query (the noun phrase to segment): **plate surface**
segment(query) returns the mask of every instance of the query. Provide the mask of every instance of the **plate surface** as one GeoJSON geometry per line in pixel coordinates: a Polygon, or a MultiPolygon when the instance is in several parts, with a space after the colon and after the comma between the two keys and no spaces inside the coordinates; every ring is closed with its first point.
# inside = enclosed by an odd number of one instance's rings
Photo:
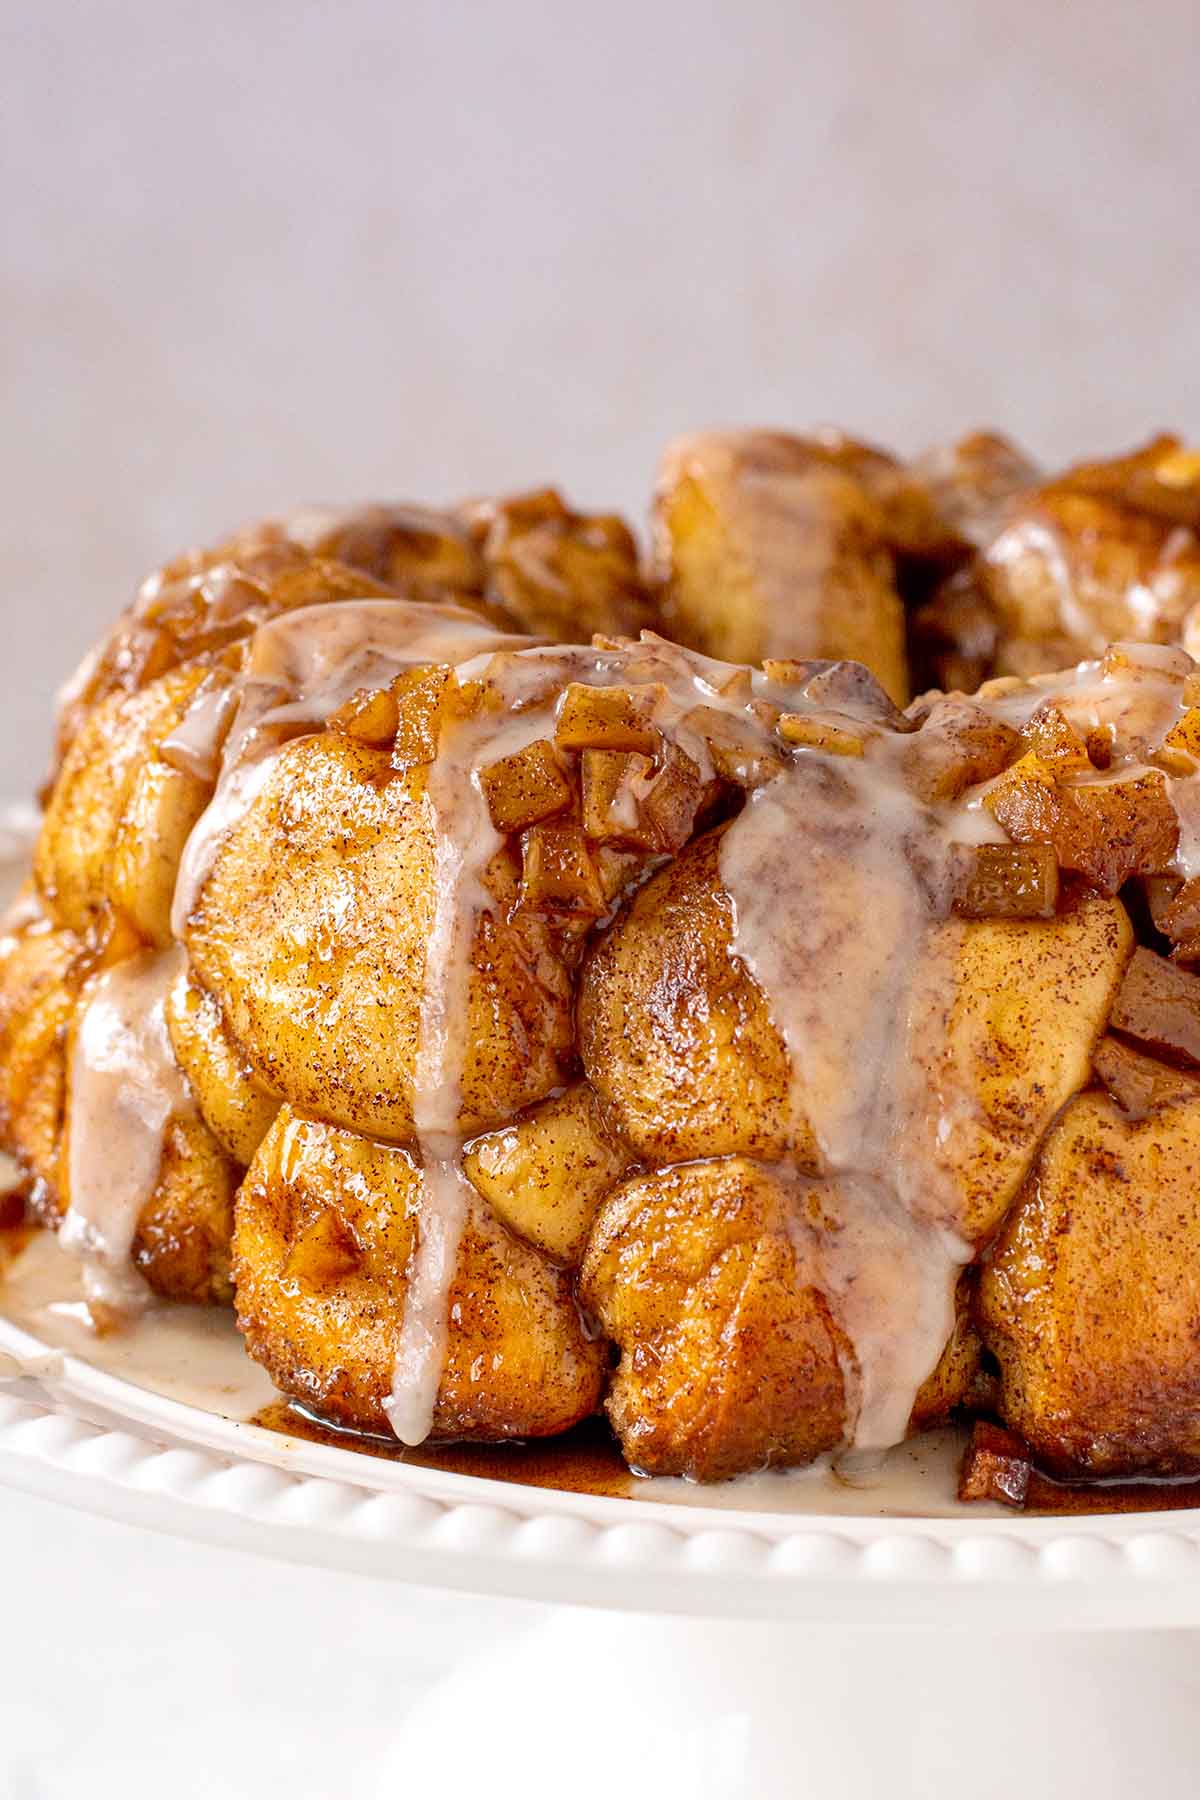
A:
{"type": "Polygon", "coordinates": [[[272,1394],[266,1379],[248,1360],[227,1317],[180,1307],[157,1308],[128,1335],[96,1340],[81,1321],[71,1266],[51,1238],[38,1236],[0,1289],[0,1481],[50,1499],[183,1537],[232,1545],[299,1562],[476,1591],[648,1611],[887,1623],[1044,1625],[1200,1623],[1200,1511],[1032,1519],[956,1508],[952,1499],[953,1440],[935,1437],[896,1454],[870,1484],[849,1489],[826,1473],[763,1476],[711,1490],[672,1481],[638,1482],[630,1498],[571,1492],[482,1478],[281,1434],[248,1422],[272,1394]]]}

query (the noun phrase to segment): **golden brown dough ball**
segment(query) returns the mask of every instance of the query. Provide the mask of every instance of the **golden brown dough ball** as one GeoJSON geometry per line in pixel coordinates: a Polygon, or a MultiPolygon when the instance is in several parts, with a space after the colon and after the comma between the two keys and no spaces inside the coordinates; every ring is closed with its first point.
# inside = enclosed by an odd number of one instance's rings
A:
{"type": "MultiPolygon", "coordinates": [[[[661,1163],[738,1153],[772,1161],[789,1150],[789,1058],[758,985],[731,953],[733,906],[719,879],[720,833],[711,833],[694,842],[638,892],[628,909],[598,942],[582,972],[579,1008],[580,1053],[590,1081],[607,1102],[624,1137],[639,1155],[661,1163]]],[[[797,1153],[815,1154],[809,1137],[797,1153]]]]}
{"type": "MultiPolygon", "coordinates": [[[[239,1319],[250,1352],[282,1390],[348,1427],[387,1434],[390,1430],[386,1412],[405,1309],[410,1261],[426,1202],[419,1166],[410,1153],[298,1115],[285,1106],[250,1168],[237,1203],[234,1268],[239,1319]]],[[[433,1421],[434,1437],[493,1440],[554,1435],[594,1412],[601,1396],[607,1357],[603,1345],[585,1335],[568,1276],[540,1253],[506,1232],[482,1200],[471,1207],[448,1299],[448,1345],[433,1421]]]]}
{"type": "Polygon", "coordinates": [[[1140,1118],[1127,1117],[1105,1093],[1088,1092],[1071,1103],[1054,1129],[982,1272],[977,1310],[982,1339],[1001,1365],[1000,1406],[1003,1419],[1027,1440],[1040,1464],[1065,1475],[1101,1476],[1137,1472],[1169,1473],[1200,1468],[1200,1098],[1165,1105],[1140,1118]]]}
{"type": "MultiPolygon", "coordinates": [[[[388,753],[331,733],[295,741],[281,751],[252,807],[222,843],[190,921],[186,942],[197,978],[218,1001],[232,1039],[266,1089],[329,1121],[402,1143],[414,1137],[413,1086],[425,962],[435,902],[435,829],[420,769],[397,775],[388,753]]],[[[509,921],[500,905],[482,916],[474,947],[462,1099],[463,1130],[486,1130],[561,1085],[574,1045],[572,982],[544,929],[534,920],[509,921]]]]}
{"type": "Polygon", "coordinates": [[[863,460],[781,432],[746,431],[699,434],[671,444],[662,461],[655,503],[655,562],[663,588],[664,630],[683,643],[730,662],[756,663],[765,658],[849,658],[863,661],[901,705],[908,695],[903,615],[884,510],[853,464],[863,460]]]}
{"type": "Polygon", "coordinates": [[[853,1355],[837,1326],[796,1226],[804,1217],[804,1196],[745,1158],[731,1156],[632,1178],[602,1209],[584,1262],[580,1295],[622,1352],[606,1406],[628,1462],[647,1472],[715,1481],[757,1468],[803,1464],[840,1443],[846,1424],[842,1364],[853,1355]]]}

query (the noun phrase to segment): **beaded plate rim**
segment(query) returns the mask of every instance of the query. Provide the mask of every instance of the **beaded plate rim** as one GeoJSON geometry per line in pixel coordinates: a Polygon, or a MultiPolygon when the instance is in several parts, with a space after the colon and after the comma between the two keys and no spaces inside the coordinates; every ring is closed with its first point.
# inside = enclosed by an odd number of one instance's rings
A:
{"type": "Polygon", "coordinates": [[[1200,1511],[1009,1520],[755,1513],[559,1492],[365,1457],[358,1452],[291,1439],[172,1401],[52,1351],[0,1319],[0,1347],[22,1358],[23,1372],[0,1387],[0,1484],[115,1521],[294,1562],[436,1587],[639,1611],[853,1623],[1008,1624],[1016,1626],[1200,1624],[1200,1511]]]}

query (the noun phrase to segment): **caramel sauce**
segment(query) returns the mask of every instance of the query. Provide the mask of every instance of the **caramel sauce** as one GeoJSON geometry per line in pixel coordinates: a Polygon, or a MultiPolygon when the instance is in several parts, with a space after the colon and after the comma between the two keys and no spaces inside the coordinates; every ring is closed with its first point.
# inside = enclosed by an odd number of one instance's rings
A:
{"type": "Polygon", "coordinates": [[[21,1216],[22,1209],[18,1206],[10,1208],[7,1199],[0,1201],[0,1282],[4,1279],[22,1254],[34,1235],[36,1228],[21,1216]]]}
{"type": "Polygon", "coordinates": [[[633,1497],[639,1481],[626,1466],[607,1423],[599,1419],[589,1420],[557,1438],[501,1444],[426,1443],[418,1448],[402,1446],[397,1440],[348,1431],[323,1422],[294,1403],[281,1399],[257,1411],[248,1422],[281,1435],[378,1458],[451,1473],[557,1491],[621,1498],[633,1497]]]}
{"type": "Polygon", "coordinates": [[[1200,1479],[1187,1477],[1087,1483],[1065,1483],[1034,1470],[1030,1473],[1026,1504],[1021,1510],[1026,1516],[1079,1516],[1189,1510],[1200,1507],[1200,1479]]]}
{"type": "MultiPolygon", "coordinates": [[[[373,1457],[430,1469],[556,1491],[619,1498],[636,1498],[640,1480],[625,1464],[607,1422],[597,1418],[585,1422],[558,1438],[505,1444],[427,1443],[418,1448],[406,1448],[393,1439],[354,1432],[321,1420],[296,1403],[280,1399],[257,1411],[248,1422],[277,1434],[373,1457]]],[[[1061,1482],[1035,1469],[1030,1472],[1026,1504],[1013,1510],[1034,1517],[1109,1515],[1200,1509],[1200,1478],[1154,1478],[1086,1483],[1061,1482]]]]}

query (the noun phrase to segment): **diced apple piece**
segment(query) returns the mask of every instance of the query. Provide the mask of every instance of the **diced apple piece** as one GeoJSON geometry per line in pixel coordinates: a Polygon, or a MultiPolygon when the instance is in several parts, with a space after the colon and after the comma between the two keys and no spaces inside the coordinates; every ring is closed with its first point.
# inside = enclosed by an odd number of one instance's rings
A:
{"type": "Polygon", "coordinates": [[[1132,1119],[1141,1119],[1163,1106],[1179,1102],[1200,1100],[1200,1081],[1189,1075],[1133,1048],[1116,1037],[1105,1036],[1093,1053],[1093,1067],[1097,1076],[1125,1115],[1132,1119]]]}
{"type": "Polygon", "coordinates": [[[377,690],[361,689],[335,713],[329,722],[331,728],[373,747],[385,747],[394,741],[399,723],[399,711],[396,696],[386,688],[377,690]]]}
{"type": "Polygon", "coordinates": [[[1200,978],[1140,945],[1131,960],[1111,1013],[1110,1028],[1151,1050],[1159,1058],[1180,1068],[1200,1068],[1200,978]]]}
{"type": "Polygon", "coordinates": [[[904,715],[869,667],[861,661],[844,658],[812,664],[804,685],[806,698],[813,703],[901,731],[911,729],[904,715]]]}
{"type": "Polygon", "coordinates": [[[452,669],[447,665],[429,665],[402,673],[392,685],[391,693],[397,707],[397,720],[392,765],[400,772],[430,764],[436,759],[447,705],[457,684],[452,669]]]}
{"type": "Polygon", "coordinates": [[[531,1110],[514,1123],[474,1141],[464,1158],[464,1169],[470,1181],[508,1227],[565,1265],[577,1266],[582,1259],[594,1218],[602,1201],[618,1185],[633,1157],[606,1125],[600,1104],[589,1084],[581,1083],[531,1110]]]}
{"type": "Polygon", "coordinates": [[[542,739],[482,769],[480,778],[495,830],[504,833],[519,831],[564,811],[573,799],[573,786],[550,740],[542,739]]]}
{"type": "Polygon", "coordinates": [[[1052,918],[1056,911],[1059,889],[1058,863],[1053,848],[1047,845],[1003,845],[957,846],[953,911],[968,918],[1052,918]]]}
{"type": "Polygon", "coordinates": [[[705,741],[714,769],[724,779],[740,787],[749,789],[761,786],[779,774],[786,765],[784,757],[771,743],[761,725],[744,716],[725,712],[718,708],[702,705],[688,712],[681,722],[682,728],[700,735],[705,741]]]}
{"type": "Polygon", "coordinates": [[[845,722],[840,722],[817,714],[784,712],[779,720],[778,731],[783,740],[792,746],[817,750],[830,754],[851,757],[862,757],[865,753],[867,738],[875,734],[863,728],[855,729],[845,722]]]}
{"type": "Polygon", "coordinates": [[[976,1421],[961,1469],[957,1497],[962,1502],[988,1501],[1020,1509],[1024,1508],[1028,1494],[1032,1469],[1027,1445],[1013,1433],[988,1421],[976,1421]]]}
{"type": "Polygon", "coordinates": [[[652,837],[641,816],[641,802],[653,776],[653,762],[640,754],[609,751],[587,751],[582,757],[582,816],[586,835],[598,843],[625,844],[648,850],[653,848],[652,837]]]}
{"type": "Polygon", "coordinates": [[[652,835],[653,848],[664,853],[675,854],[690,838],[703,795],[703,784],[698,767],[692,759],[676,745],[667,745],[664,766],[653,780],[642,803],[642,816],[652,835]]]}
{"type": "Polygon", "coordinates": [[[1114,895],[1131,875],[1160,873],[1168,869],[1178,843],[1179,825],[1161,773],[1151,772],[1117,781],[1103,780],[1067,785],[1057,782],[1052,766],[1030,752],[1006,770],[983,801],[1014,842],[1052,844],[1062,868],[1080,873],[1101,892],[1114,895]]]}
{"type": "Polygon", "coordinates": [[[1155,894],[1150,891],[1152,878],[1146,882],[1148,902],[1155,925],[1173,940],[1172,958],[1176,961],[1191,962],[1200,958],[1200,877],[1194,877],[1182,883],[1175,882],[1170,893],[1166,892],[1166,878],[1161,878],[1164,887],[1155,894]]]}
{"type": "Polygon", "coordinates": [[[626,751],[654,755],[661,736],[652,721],[646,700],[620,687],[596,688],[573,682],[566,690],[559,709],[554,739],[560,749],[577,751],[594,750],[626,751]]]}
{"type": "Polygon", "coordinates": [[[1167,733],[1152,760],[1170,774],[1185,778],[1194,775],[1200,767],[1200,708],[1191,706],[1167,733]]]}
{"type": "Polygon", "coordinates": [[[935,699],[921,725],[904,748],[905,768],[918,795],[930,805],[957,800],[967,789],[1000,773],[1020,751],[1019,733],[981,705],[959,694],[935,699]]]}
{"type": "Polygon", "coordinates": [[[1036,710],[1026,725],[1023,733],[1026,748],[1052,767],[1060,777],[1071,771],[1087,773],[1091,766],[1086,743],[1060,708],[1051,702],[1046,702],[1036,710]]]}
{"type": "Polygon", "coordinates": [[[527,829],[522,840],[523,867],[520,902],[528,911],[589,921],[602,916],[608,908],[601,880],[582,828],[571,824],[541,824],[527,829]]]}

